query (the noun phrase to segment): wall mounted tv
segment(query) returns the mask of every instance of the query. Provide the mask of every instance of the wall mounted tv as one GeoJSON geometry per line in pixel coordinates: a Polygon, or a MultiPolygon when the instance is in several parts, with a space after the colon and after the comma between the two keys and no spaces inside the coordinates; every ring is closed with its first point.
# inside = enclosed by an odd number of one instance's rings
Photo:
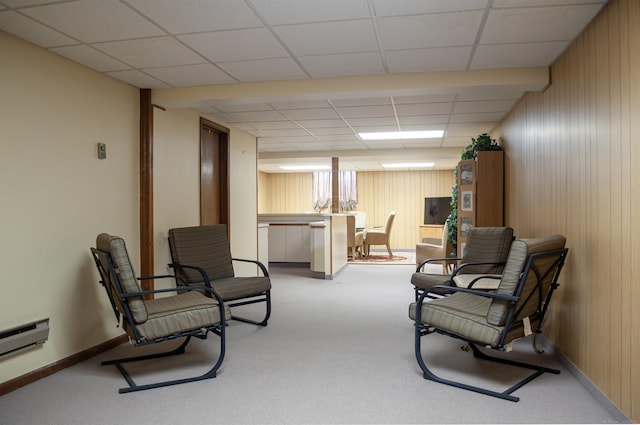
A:
{"type": "Polygon", "coordinates": [[[452,210],[451,203],[451,197],[425,197],[424,214],[424,224],[444,225],[452,210]]]}

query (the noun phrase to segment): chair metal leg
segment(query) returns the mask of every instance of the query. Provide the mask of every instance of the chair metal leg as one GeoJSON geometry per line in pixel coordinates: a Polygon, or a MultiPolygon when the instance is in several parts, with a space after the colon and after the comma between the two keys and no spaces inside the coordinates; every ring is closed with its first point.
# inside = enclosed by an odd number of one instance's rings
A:
{"type": "MultiPolygon", "coordinates": [[[[185,353],[186,347],[190,341],[191,336],[187,336],[183,342],[175,349],[165,352],[153,354],[129,357],[104,361],[100,364],[105,365],[115,365],[127,383],[129,387],[120,388],[119,393],[126,393],[180,384],[198,381],[201,380],[215,378],[217,372],[223,361],[225,354],[225,331],[224,326],[217,330],[209,330],[215,333],[220,337],[220,351],[217,360],[212,368],[203,374],[198,376],[194,377],[165,381],[142,385],[137,385],[129,373],[122,364],[125,363],[165,357],[185,353]]],[[[203,338],[206,338],[206,333],[203,338]]]]}
{"type": "Polygon", "coordinates": [[[246,301],[235,303],[230,303],[229,305],[230,309],[232,307],[252,304],[262,302],[266,302],[266,311],[265,316],[262,321],[257,321],[237,316],[232,314],[232,319],[242,322],[256,325],[261,326],[267,326],[271,313],[271,303],[270,292],[266,292],[265,298],[254,300],[246,301]]]}
{"type": "Polygon", "coordinates": [[[474,392],[506,400],[515,402],[519,401],[519,398],[510,394],[544,373],[560,374],[559,370],[544,367],[536,365],[489,356],[478,349],[474,343],[469,342],[469,345],[473,351],[474,356],[481,359],[534,370],[536,371],[502,392],[499,392],[442,378],[434,374],[427,366],[421,354],[421,337],[430,333],[427,326],[421,325],[415,325],[415,353],[417,361],[423,373],[423,378],[436,382],[474,392]]]}

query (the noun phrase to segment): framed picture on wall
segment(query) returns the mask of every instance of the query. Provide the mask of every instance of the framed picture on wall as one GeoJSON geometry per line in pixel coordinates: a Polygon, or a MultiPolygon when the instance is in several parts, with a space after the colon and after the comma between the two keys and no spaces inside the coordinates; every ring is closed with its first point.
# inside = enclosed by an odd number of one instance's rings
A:
{"type": "Polygon", "coordinates": [[[469,229],[473,226],[473,217],[461,217],[459,218],[460,226],[460,235],[465,238],[468,236],[469,229]]]}
{"type": "Polygon", "coordinates": [[[473,211],[473,192],[469,190],[467,191],[461,191],[461,202],[460,207],[462,211],[469,211],[469,212],[473,211]]]}
{"type": "Polygon", "coordinates": [[[461,164],[460,169],[460,185],[471,185],[473,182],[473,165],[472,163],[469,163],[465,164],[461,164]]]}

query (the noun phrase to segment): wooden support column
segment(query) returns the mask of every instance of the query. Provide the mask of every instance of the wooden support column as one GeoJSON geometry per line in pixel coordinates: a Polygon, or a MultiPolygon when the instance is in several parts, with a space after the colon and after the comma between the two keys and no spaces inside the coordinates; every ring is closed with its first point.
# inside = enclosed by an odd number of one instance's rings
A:
{"type": "Polygon", "coordinates": [[[331,213],[339,213],[339,158],[333,156],[332,161],[332,194],[331,213]]]}
{"type": "MultiPolygon", "coordinates": [[[[153,207],[153,106],[151,102],[151,89],[140,89],[140,127],[139,152],[140,192],[139,196],[140,206],[140,274],[143,276],[149,276],[154,275],[153,207]]],[[[152,280],[141,281],[141,286],[142,290],[154,290],[154,284],[152,280]]]]}

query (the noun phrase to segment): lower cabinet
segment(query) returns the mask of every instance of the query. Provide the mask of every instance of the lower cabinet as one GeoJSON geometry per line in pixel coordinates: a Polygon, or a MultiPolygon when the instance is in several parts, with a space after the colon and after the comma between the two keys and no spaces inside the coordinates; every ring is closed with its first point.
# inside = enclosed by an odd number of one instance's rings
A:
{"type": "Polygon", "coordinates": [[[310,263],[310,231],[308,223],[300,224],[269,224],[268,253],[270,262],[291,262],[310,263]]]}

